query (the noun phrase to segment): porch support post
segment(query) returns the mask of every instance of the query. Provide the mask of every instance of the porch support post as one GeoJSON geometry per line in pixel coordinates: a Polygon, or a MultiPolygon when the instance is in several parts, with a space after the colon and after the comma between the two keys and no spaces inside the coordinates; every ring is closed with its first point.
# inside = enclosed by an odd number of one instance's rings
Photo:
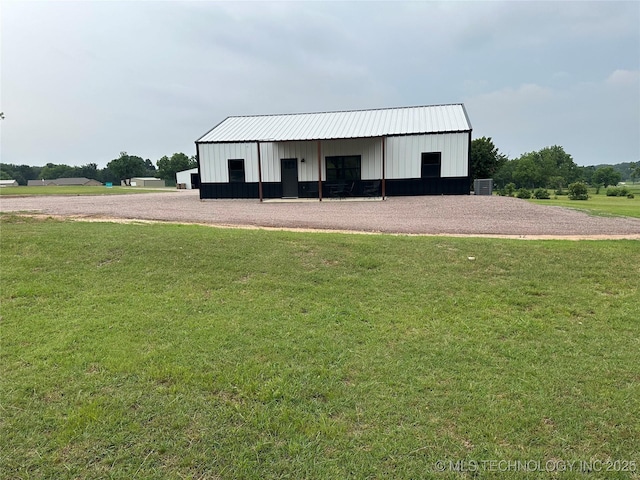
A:
{"type": "Polygon", "coordinates": [[[319,175],[318,179],[319,201],[322,201],[322,177],[321,146],[321,142],[319,139],[317,142],[318,170],[318,175],[319,175]]]}
{"type": "Polygon", "coordinates": [[[382,173],[381,192],[382,198],[384,201],[386,194],[386,161],[385,157],[386,143],[386,137],[382,137],[382,173]]]}
{"type": "Polygon", "coordinates": [[[261,161],[261,156],[260,141],[256,142],[257,148],[258,171],[258,179],[259,201],[263,203],[263,191],[262,182],[261,161]]]}

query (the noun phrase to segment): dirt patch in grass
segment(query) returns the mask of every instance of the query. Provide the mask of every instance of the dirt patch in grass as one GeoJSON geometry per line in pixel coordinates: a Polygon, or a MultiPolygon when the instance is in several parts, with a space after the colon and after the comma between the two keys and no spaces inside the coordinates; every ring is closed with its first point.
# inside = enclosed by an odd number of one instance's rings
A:
{"type": "Polygon", "coordinates": [[[169,223],[187,225],[197,225],[218,228],[228,228],[252,230],[285,231],[311,233],[315,232],[322,233],[336,233],[369,235],[382,234],[409,236],[425,236],[458,237],[495,238],[529,240],[570,240],[574,241],[585,240],[640,240],[640,234],[624,234],[576,235],[537,235],[533,234],[525,235],[491,234],[468,234],[398,233],[374,232],[351,230],[324,229],[316,228],[271,227],[235,224],[214,224],[187,222],[178,222],[155,220],[130,219],[111,217],[50,215],[23,213],[19,215],[39,219],[68,219],[83,222],[102,222],[124,224],[152,224],[169,223]]]}

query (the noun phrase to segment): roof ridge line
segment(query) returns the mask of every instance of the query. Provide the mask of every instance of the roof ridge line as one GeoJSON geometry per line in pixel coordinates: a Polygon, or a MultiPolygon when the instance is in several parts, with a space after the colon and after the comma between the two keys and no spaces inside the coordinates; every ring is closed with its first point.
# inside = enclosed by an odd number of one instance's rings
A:
{"type": "Polygon", "coordinates": [[[285,116],[308,115],[339,113],[346,113],[365,112],[408,109],[414,109],[435,107],[456,106],[465,106],[461,101],[456,103],[451,103],[427,105],[400,106],[394,107],[373,108],[346,110],[331,110],[327,111],[305,112],[284,113],[266,114],[231,115],[225,118],[225,120],[231,118],[245,118],[262,117],[285,116]]]}

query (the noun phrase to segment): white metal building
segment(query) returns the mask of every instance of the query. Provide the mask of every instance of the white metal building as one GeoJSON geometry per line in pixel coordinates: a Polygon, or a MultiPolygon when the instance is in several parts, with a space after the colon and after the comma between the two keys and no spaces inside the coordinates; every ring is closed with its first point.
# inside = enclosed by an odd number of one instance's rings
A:
{"type": "Polygon", "coordinates": [[[194,169],[183,170],[185,171],[176,172],[176,182],[178,186],[187,189],[195,189],[199,188],[199,181],[198,168],[192,168],[194,169]]]}
{"type": "Polygon", "coordinates": [[[165,187],[165,181],[159,178],[153,177],[135,177],[130,179],[129,186],[145,187],[165,187]]]}
{"type": "Polygon", "coordinates": [[[200,198],[266,198],[293,197],[322,198],[328,196],[470,194],[469,152],[471,143],[471,126],[463,104],[317,113],[228,117],[195,142],[200,176],[200,198]]]}

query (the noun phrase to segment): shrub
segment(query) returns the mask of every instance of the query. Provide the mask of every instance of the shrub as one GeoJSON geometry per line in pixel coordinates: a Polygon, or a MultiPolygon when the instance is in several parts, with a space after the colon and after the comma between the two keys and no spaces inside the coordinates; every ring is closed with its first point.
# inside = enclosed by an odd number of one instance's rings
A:
{"type": "Polygon", "coordinates": [[[627,196],[628,199],[632,199],[635,198],[633,193],[628,193],[627,196]]]}
{"type": "Polygon", "coordinates": [[[583,182],[576,182],[569,185],[568,189],[569,195],[569,199],[574,200],[587,200],[589,197],[587,187],[583,182]]]}
{"type": "Polygon", "coordinates": [[[531,197],[531,192],[527,189],[523,187],[524,188],[520,188],[517,192],[516,197],[522,199],[530,199],[531,197]]]}
{"type": "Polygon", "coordinates": [[[625,187],[608,187],[606,191],[606,195],[609,196],[626,196],[630,193],[628,189],[625,187]]]}
{"type": "Polygon", "coordinates": [[[550,199],[550,195],[546,188],[537,188],[534,192],[533,194],[534,198],[539,199],[550,199]]]}
{"type": "Polygon", "coordinates": [[[566,195],[566,192],[561,188],[563,187],[559,187],[559,188],[555,190],[555,195],[558,196],[566,195]]]}
{"type": "Polygon", "coordinates": [[[515,184],[513,183],[509,183],[505,185],[504,190],[505,191],[507,196],[512,197],[514,196],[515,190],[515,184]]]}

